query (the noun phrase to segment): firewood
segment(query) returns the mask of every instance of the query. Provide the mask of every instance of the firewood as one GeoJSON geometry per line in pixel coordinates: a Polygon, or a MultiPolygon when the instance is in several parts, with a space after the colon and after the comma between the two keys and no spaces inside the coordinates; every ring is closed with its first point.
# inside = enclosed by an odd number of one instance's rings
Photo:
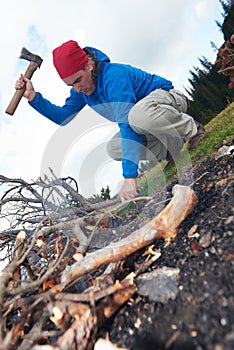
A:
{"type": "MultiPolygon", "coordinates": [[[[91,350],[94,345],[98,329],[121,307],[134,295],[137,289],[134,278],[147,269],[160,255],[160,251],[153,251],[150,247],[145,253],[155,255],[137,267],[135,272],[118,281],[116,271],[99,270],[103,273],[94,279],[82,294],[68,292],[65,288],[72,285],[78,277],[85,276],[103,266],[119,266],[117,270],[120,271],[125,258],[135,252],[145,247],[149,247],[159,237],[164,238],[166,246],[177,235],[179,226],[193,209],[198,199],[191,187],[187,186],[176,185],[173,189],[173,197],[169,204],[147,224],[131,233],[129,236],[96,251],[89,253],[78,261],[74,262],[73,256],[76,248],[73,244],[67,230],[79,240],[79,245],[86,245],[90,240],[89,235],[86,243],[84,225],[90,224],[86,217],[71,217],[64,221],[42,221],[33,234],[27,234],[21,243],[16,242],[13,260],[3,271],[1,278],[0,305],[0,315],[4,322],[0,323],[0,343],[5,344],[19,345],[19,349],[32,350],[42,349],[61,350],[65,349],[76,350],[91,350]],[[17,286],[10,287],[15,272],[25,265],[28,261],[31,266],[33,279],[29,273],[26,278],[22,274],[22,282],[17,286]],[[18,321],[8,329],[6,334],[5,322],[7,317],[18,311],[18,321]],[[38,263],[36,257],[44,259],[45,269],[37,273],[38,263]],[[57,339],[49,345],[37,345],[36,343],[48,338],[48,340],[57,339]],[[47,330],[42,326],[48,322],[53,323],[54,328],[47,330]],[[31,321],[32,327],[27,334],[27,326],[31,321]],[[38,319],[38,310],[44,315],[38,319]],[[54,239],[50,239],[52,233],[54,239]]],[[[96,228],[104,216],[94,212],[87,218],[94,220],[92,224],[96,228]]]]}
{"type": "Polygon", "coordinates": [[[175,185],[173,189],[173,197],[169,204],[153,219],[143,227],[135,231],[127,237],[102,249],[86,255],[83,259],[66,268],[62,274],[61,279],[63,286],[64,287],[68,285],[73,281],[84,274],[92,271],[105,264],[120,260],[142,248],[150,244],[159,237],[163,237],[167,246],[176,236],[178,231],[178,228],[182,221],[188,216],[195,206],[197,202],[197,198],[193,190],[189,186],[175,185]]]}

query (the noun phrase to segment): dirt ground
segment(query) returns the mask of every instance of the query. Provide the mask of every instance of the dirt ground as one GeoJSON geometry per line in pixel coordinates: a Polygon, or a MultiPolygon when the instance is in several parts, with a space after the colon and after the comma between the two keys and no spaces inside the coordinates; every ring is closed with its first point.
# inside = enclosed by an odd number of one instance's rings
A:
{"type": "MultiPolygon", "coordinates": [[[[234,154],[224,156],[217,159],[211,158],[194,169],[194,179],[198,179],[193,187],[198,199],[198,203],[195,209],[180,226],[178,236],[169,246],[165,248],[161,239],[157,240],[154,245],[154,249],[161,249],[161,255],[147,271],[152,272],[163,267],[178,269],[176,281],[177,291],[165,300],[159,298],[159,301],[153,296],[136,293],[132,299],[113,317],[103,330],[101,335],[108,333],[111,341],[120,347],[135,350],[155,350],[159,349],[180,350],[234,350],[234,344],[234,188],[234,174],[233,170],[234,154]]],[[[141,226],[144,219],[152,216],[155,211],[154,204],[133,210],[128,224],[122,226],[131,230],[135,227],[141,226]]],[[[125,268],[131,270],[133,265],[140,263],[142,258],[142,254],[136,254],[128,259],[125,268]]],[[[169,197],[176,180],[167,187],[169,197]]],[[[149,287],[153,291],[160,287],[156,282],[149,287]]],[[[168,294],[167,287],[161,287],[162,291],[168,294]]],[[[156,193],[155,197],[161,195],[156,193]]]]}

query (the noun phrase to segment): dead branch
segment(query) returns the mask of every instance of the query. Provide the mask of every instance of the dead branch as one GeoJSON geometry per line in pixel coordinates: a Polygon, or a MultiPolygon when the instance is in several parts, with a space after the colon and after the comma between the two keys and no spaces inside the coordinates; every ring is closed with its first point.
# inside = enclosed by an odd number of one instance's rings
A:
{"type": "Polygon", "coordinates": [[[126,277],[121,283],[121,288],[118,289],[115,293],[110,296],[107,297],[100,302],[97,308],[97,317],[98,327],[101,327],[104,323],[105,325],[106,320],[112,316],[125,302],[129,300],[137,290],[134,280],[135,274],[132,273],[126,277]]]}
{"type": "MultiPolygon", "coordinates": [[[[46,228],[51,227],[48,231],[53,232],[56,226],[62,221],[74,220],[78,217],[84,217],[97,210],[110,206],[119,201],[115,199],[111,201],[102,202],[94,204],[90,202],[78,193],[78,186],[75,180],[71,177],[59,179],[54,177],[53,179],[43,179],[39,178],[37,181],[28,183],[22,179],[18,178],[13,179],[0,174],[0,186],[9,187],[2,195],[0,199],[0,216],[3,222],[5,222],[5,227],[0,234],[1,240],[1,244],[9,251],[13,244],[18,233],[22,230],[26,231],[27,236],[31,236],[37,228],[37,225],[43,221],[46,228]]],[[[73,228],[73,231],[79,231],[81,244],[83,254],[87,249],[86,239],[78,225],[78,229],[73,228]]]]}
{"type": "Polygon", "coordinates": [[[21,295],[25,293],[33,290],[36,289],[53,274],[55,270],[63,258],[65,254],[66,254],[69,247],[69,240],[67,240],[66,245],[61,255],[57,254],[57,259],[51,263],[45,273],[38,279],[34,281],[30,281],[30,283],[27,283],[19,287],[8,291],[9,294],[13,296],[14,295],[21,295]]]}
{"type": "Polygon", "coordinates": [[[1,308],[3,299],[8,293],[7,289],[9,281],[11,280],[14,275],[15,272],[23,262],[26,258],[26,257],[33,247],[34,243],[34,240],[32,240],[31,244],[24,253],[24,254],[21,255],[19,259],[13,261],[8,265],[6,267],[2,272],[2,274],[0,277],[1,284],[0,295],[0,318],[2,314],[2,310],[1,308]]]}
{"type": "Polygon", "coordinates": [[[64,287],[79,277],[98,268],[102,265],[120,260],[153,242],[156,238],[163,237],[167,245],[170,241],[170,240],[176,237],[178,228],[180,224],[193,209],[197,202],[196,196],[193,190],[189,187],[179,185],[175,185],[173,193],[173,197],[170,203],[166,206],[162,212],[147,224],[120,241],[97,251],[89,254],[80,261],[67,268],[62,274],[61,279],[64,287]]]}
{"type": "Polygon", "coordinates": [[[229,40],[226,41],[223,46],[219,49],[218,58],[216,62],[216,64],[220,64],[221,66],[218,72],[220,74],[226,75],[230,77],[230,82],[228,85],[229,89],[234,88],[234,34],[232,34],[229,40]]]}

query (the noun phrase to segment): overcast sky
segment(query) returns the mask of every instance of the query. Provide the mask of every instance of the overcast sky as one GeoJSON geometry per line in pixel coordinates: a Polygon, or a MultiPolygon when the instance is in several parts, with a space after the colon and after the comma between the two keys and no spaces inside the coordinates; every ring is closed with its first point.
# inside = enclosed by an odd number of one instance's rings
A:
{"type": "Polygon", "coordinates": [[[87,1],[73,0],[20,0],[7,0],[2,7],[0,15],[1,40],[0,91],[0,174],[13,178],[20,177],[26,180],[36,180],[48,163],[53,167],[60,167],[60,176],[74,176],[78,182],[82,180],[80,187],[82,193],[86,195],[93,194],[95,190],[100,193],[101,186],[111,185],[113,195],[116,190],[114,183],[121,180],[121,166],[116,162],[110,162],[107,157],[101,155],[106,139],[115,131],[102,117],[98,117],[87,110],[77,119],[65,129],[54,124],[29,107],[26,100],[22,100],[14,116],[5,115],[5,110],[14,92],[14,84],[20,73],[26,70],[28,63],[18,58],[23,47],[41,56],[44,60],[40,69],[36,71],[32,79],[36,90],[42,92],[45,97],[57,104],[62,105],[69,93],[69,89],[59,78],[52,64],[51,50],[69,39],[77,40],[80,45],[97,47],[106,53],[112,61],[130,64],[165,77],[172,81],[175,87],[182,90],[188,86],[189,70],[200,65],[198,59],[204,56],[213,62],[216,55],[210,44],[211,40],[219,47],[223,42],[223,37],[215,21],[223,22],[221,5],[218,0],[117,0],[91,0],[87,1]],[[87,180],[91,170],[94,174],[92,180],[87,180]],[[86,123],[88,118],[93,121],[90,125],[86,123]],[[100,159],[100,164],[96,164],[94,159],[100,159]],[[66,147],[65,153],[60,147],[66,147]],[[66,143],[70,136],[70,144],[66,143]],[[88,166],[89,160],[93,167],[88,166]]]}

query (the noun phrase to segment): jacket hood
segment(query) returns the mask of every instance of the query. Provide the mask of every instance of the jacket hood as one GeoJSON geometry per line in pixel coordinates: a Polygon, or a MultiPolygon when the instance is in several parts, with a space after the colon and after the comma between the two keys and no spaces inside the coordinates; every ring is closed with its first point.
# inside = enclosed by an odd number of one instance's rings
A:
{"type": "Polygon", "coordinates": [[[101,51],[95,48],[87,46],[86,48],[94,52],[96,56],[96,57],[99,61],[100,63],[104,62],[108,62],[106,63],[110,62],[110,58],[105,54],[101,51]]]}

